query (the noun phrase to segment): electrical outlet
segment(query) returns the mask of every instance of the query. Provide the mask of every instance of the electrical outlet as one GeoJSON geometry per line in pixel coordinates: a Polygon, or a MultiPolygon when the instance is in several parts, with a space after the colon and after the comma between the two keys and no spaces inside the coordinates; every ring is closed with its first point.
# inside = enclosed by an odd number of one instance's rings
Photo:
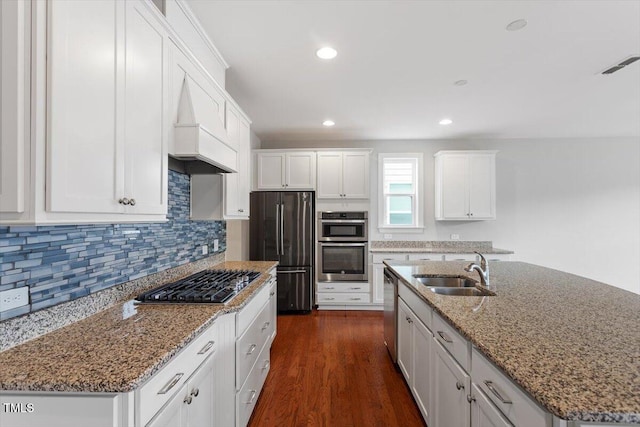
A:
{"type": "Polygon", "coordinates": [[[460,235],[458,234],[451,234],[450,237],[451,240],[458,240],[460,239],[460,235]]]}
{"type": "Polygon", "coordinates": [[[29,304],[29,289],[27,285],[22,287],[16,288],[5,291],[0,292],[0,312],[2,312],[29,304]]]}
{"type": "Polygon", "coordinates": [[[202,255],[207,255],[208,253],[208,244],[207,246],[206,244],[202,246],[202,255]]]}
{"type": "Polygon", "coordinates": [[[218,239],[214,239],[213,244],[214,245],[213,250],[214,252],[218,252],[219,248],[219,241],[218,239]]]}
{"type": "Polygon", "coordinates": [[[385,234],[384,233],[383,238],[389,240],[387,239],[392,239],[392,234],[385,234]]]}

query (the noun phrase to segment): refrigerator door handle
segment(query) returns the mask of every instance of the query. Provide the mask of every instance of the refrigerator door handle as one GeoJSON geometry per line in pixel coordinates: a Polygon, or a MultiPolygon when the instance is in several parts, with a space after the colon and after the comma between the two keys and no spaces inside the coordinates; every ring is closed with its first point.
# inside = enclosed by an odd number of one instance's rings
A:
{"type": "Polygon", "coordinates": [[[280,210],[280,243],[281,251],[280,255],[285,255],[284,246],[284,205],[282,202],[280,210]]]}
{"type": "Polygon", "coordinates": [[[280,204],[276,204],[276,225],[275,223],[276,229],[275,231],[276,235],[276,255],[280,255],[280,241],[279,243],[280,237],[279,227],[280,223],[280,204]]]}

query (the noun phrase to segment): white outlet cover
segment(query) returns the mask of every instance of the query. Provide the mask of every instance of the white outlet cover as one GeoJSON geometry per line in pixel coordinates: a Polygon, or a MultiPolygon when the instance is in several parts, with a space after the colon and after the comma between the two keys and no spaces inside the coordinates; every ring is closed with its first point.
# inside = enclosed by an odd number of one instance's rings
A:
{"type": "Polygon", "coordinates": [[[392,239],[392,234],[384,234],[383,237],[385,239],[392,239]]]}
{"type": "Polygon", "coordinates": [[[207,246],[206,244],[202,246],[202,253],[203,255],[207,255],[208,253],[208,244],[207,246]]]}
{"type": "Polygon", "coordinates": [[[8,311],[9,310],[29,304],[29,286],[23,286],[21,287],[12,289],[5,291],[0,292],[0,312],[8,311]]]}
{"type": "Polygon", "coordinates": [[[451,240],[458,240],[460,239],[460,235],[458,234],[451,234],[450,237],[451,240]]]}
{"type": "Polygon", "coordinates": [[[218,239],[214,239],[213,243],[214,247],[213,250],[214,252],[218,252],[219,246],[219,241],[218,239]]]}

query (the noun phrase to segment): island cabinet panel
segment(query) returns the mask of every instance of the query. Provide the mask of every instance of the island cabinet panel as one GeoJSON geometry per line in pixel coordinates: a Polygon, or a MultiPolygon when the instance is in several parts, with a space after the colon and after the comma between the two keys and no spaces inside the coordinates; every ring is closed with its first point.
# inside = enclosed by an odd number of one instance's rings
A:
{"type": "Polygon", "coordinates": [[[472,352],[473,364],[472,375],[474,383],[488,398],[514,425],[526,427],[532,427],[547,426],[551,425],[551,416],[529,397],[517,386],[503,374],[476,349],[472,352]]]}
{"type": "Polygon", "coordinates": [[[433,401],[434,403],[434,427],[468,427],[470,422],[470,406],[467,400],[467,394],[470,389],[470,376],[466,373],[449,353],[438,341],[434,341],[434,364],[433,383],[435,390],[433,401]]]}
{"type": "Polygon", "coordinates": [[[402,299],[398,299],[398,305],[397,338],[398,342],[397,357],[397,363],[408,384],[411,384],[413,380],[413,372],[412,368],[413,364],[413,355],[414,351],[412,339],[413,333],[413,323],[415,322],[413,314],[402,299]]]}
{"type": "Polygon", "coordinates": [[[471,427],[514,427],[495,406],[491,402],[485,394],[480,390],[476,384],[472,384],[471,413],[471,427]]]}

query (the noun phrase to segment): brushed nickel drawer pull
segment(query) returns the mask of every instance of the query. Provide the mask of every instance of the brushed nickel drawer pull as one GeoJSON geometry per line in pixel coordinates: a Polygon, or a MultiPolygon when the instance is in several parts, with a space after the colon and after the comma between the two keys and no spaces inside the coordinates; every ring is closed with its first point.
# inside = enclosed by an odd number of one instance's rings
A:
{"type": "Polygon", "coordinates": [[[265,322],[265,323],[261,329],[263,331],[264,331],[269,327],[270,323],[271,322],[265,322]]]}
{"type": "Polygon", "coordinates": [[[191,394],[193,397],[197,397],[199,394],[199,388],[196,388],[192,390],[191,394]]]}
{"type": "Polygon", "coordinates": [[[196,354],[203,354],[207,352],[212,348],[215,343],[215,341],[210,341],[196,354]]]}
{"type": "Polygon", "coordinates": [[[449,343],[453,343],[453,341],[452,339],[448,337],[444,331],[437,331],[438,335],[446,342],[449,343]]]}
{"type": "Polygon", "coordinates": [[[266,360],[264,366],[263,364],[262,370],[265,370],[269,368],[270,366],[270,361],[268,360],[266,360]]]}
{"type": "Polygon", "coordinates": [[[250,355],[254,352],[257,347],[256,344],[252,344],[250,347],[250,348],[246,354],[249,355],[250,355]]]}
{"type": "Polygon", "coordinates": [[[363,288],[359,287],[351,287],[348,289],[353,290],[359,290],[363,288]]]}
{"type": "Polygon", "coordinates": [[[184,373],[178,373],[156,394],[165,394],[175,386],[180,380],[183,377],[184,373]]]}
{"type": "Polygon", "coordinates": [[[257,391],[255,390],[251,390],[251,393],[249,401],[246,402],[246,404],[250,405],[254,403],[254,400],[257,395],[257,391]]]}
{"type": "Polygon", "coordinates": [[[325,300],[330,301],[331,300],[335,300],[335,298],[331,297],[329,298],[325,298],[325,300]]]}
{"type": "Polygon", "coordinates": [[[334,287],[325,287],[325,289],[330,290],[332,290],[336,288],[334,287]]]}
{"type": "Polygon", "coordinates": [[[349,299],[353,301],[358,301],[362,299],[359,297],[353,297],[349,299]]]}
{"type": "Polygon", "coordinates": [[[465,387],[464,384],[459,381],[457,381],[456,384],[456,388],[459,390],[464,390],[465,387]]]}
{"type": "Polygon", "coordinates": [[[192,396],[187,396],[183,401],[183,402],[188,404],[189,405],[191,404],[193,399],[192,396]]]}
{"type": "Polygon", "coordinates": [[[512,401],[504,398],[500,393],[494,386],[492,381],[486,380],[485,379],[484,383],[491,392],[504,404],[512,404],[512,401]]]}

